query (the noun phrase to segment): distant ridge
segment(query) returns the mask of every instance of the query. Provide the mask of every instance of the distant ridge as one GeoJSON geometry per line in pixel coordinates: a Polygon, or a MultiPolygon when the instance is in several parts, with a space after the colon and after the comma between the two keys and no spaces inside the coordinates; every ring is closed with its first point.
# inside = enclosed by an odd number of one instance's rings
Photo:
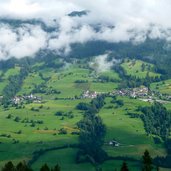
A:
{"type": "Polygon", "coordinates": [[[74,11],[68,14],[68,16],[73,17],[81,17],[88,14],[90,12],[86,10],[82,10],[84,11],[74,11]]]}

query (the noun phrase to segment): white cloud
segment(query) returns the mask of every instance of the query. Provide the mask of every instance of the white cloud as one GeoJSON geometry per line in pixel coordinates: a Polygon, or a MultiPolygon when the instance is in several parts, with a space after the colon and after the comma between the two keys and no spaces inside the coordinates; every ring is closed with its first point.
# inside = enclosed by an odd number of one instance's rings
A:
{"type": "Polygon", "coordinates": [[[85,0],[87,1],[79,0],[35,0],[0,0],[0,18],[21,19],[40,19],[50,26],[56,27],[58,31],[56,31],[49,33],[45,32],[40,26],[30,25],[21,26],[17,28],[13,28],[8,25],[1,25],[0,32],[0,59],[5,58],[9,58],[10,56],[14,56],[18,58],[26,56],[32,56],[41,49],[46,48],[57,51],[57,52],[66,54],[70,52],[70,45],[73,43],[84,43],[90,40],[102,40],[110,42],[132,41],[134,44],[143,42],[148,36],[152,39],[160,38],[161,39],[165,39],[170,42],[171,40],[171,20],[168,19],[171,17],[171,0],[102,0],[85,0]],[[68,17],[67,14],[76,10],[86,10],[90,11],[87,16],[79,17],[68,17]],[[92,25],[97,25],[97,24],[101,26],[100,31],[96,32],[92,25]],[[114,27],[107,27],[112,26],[114,27]]]}
{"type": "Polygon", "coordinates": [[[17,15],[19,17],[21,16],[22,17],[36,15],[34,14],[40,13],[38,12],[42,9],[40,5],[37,3],[36,2],[32,3],[26,0],[11,0],[9,3],[9,4],[4,5],[4,10],[9,11],[9,13],[11,13],[17,15]]]}
{"type": "Polygon", "coordinates": [[[103,54],[105,55],[100,55],[95,57],[93,62],[90,63],[90,67],[94,69],[96,72],[100,73],[101,72],[105,72],[110,70],[113,65],[113,62],[115,61],[110,62],[112,61],[108,62],[107,60],[108,56],[108,54],[103,54]]]}
{"type": "Polygon", "coordinates": [[[0,32],[0,38],[1,36],[0,43],[0,59],[7,59],[11,57],[21,58],[22,57],[28,56],[32,56],[41,49],[45,48],[46,47],[47,37],[47,33],[42,30],[39,26],[25,25],[24,25],[21,27],[16,29],[12,29],[10,26],[6,25],[1,25],[0,32]]]}

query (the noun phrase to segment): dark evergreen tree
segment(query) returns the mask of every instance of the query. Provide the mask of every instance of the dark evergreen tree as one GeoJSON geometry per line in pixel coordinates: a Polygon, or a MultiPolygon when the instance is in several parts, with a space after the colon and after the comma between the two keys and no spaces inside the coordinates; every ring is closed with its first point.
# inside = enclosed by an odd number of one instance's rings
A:
{"type": "Polygon", "coordinates": [[[51,170],[54,171],[61,171],[61,169],[59,165],[58,164],[51,170]]]}
{"type": "Polygon", "coordinates": [[[103,124],[101,119],[100,117],[89,113],[89,114],[85,116],[83,120],[81,120],[78,124],[78,126],[80,130],[80,138],[79,136],[80,147],[82,150],[84,155],[86,155],[91,161],[92,162],[101,162],[105,159],[106,155],[102,148],[102,146],[104,142],[104,138],[106,131],[105,125],[103,124]]]}
{"type": "Polygon", "coordinates": [[[124,161],[120,170],[121,171],[129,171],[128,167],[126,162],[124,161]]]}
{"type": "Polygon", "coordinates": [[[32,171],[32,169],[28,167],[28,166],[25,162],[25,161],[18,163],[16,167],[16,171],[32,171]]]}
{"type": "Polygon", "coordinates": [[[105,160],[105,159],[107,156],[106,152],[102,149],[102,147],[104,143],[104,137],[106,132],[106,128],[102,121],[102,119],[97,114],[98,111],[103,107],[104,103],[104,96],[98,96],[98,97],[94,99],[91,101],[89,109],[85,111],[84,118],[78,123],[78,127],[80,130],[79,142],[80,148],[81,150],[77,153],[77,157],[76,158],[77,162],[81,162],[83,160],[87,160],[92,162],[93,163],[100,163],[105,160]]]}
{"type": "Polygon", "coordinates": [[[5,164],[5,165],[2,169],[2,171],[15,171],[15,167],[11,161],[9,161],[9,162],[5,164]]]}
{"type": "Polygon", "coordinates": [[[50,171],[50,170],[47,164],[44,164],[40,169],[40,171],[50,171]]]}
{"type": "Polygon", "coordinates": [[[142,171],[151,171],[153,168],[152,163],[152,159],[147,149],[144,153],[143,158],[142,156],[143,160],[143,166],[142,171]]]}
{"type": "Polygon", "coordinates": [[[148,134],[152,134],[157,135],[161,137],[165,140],[169,137],[169,135],[171,124],[171,112],[166,109],[163,105],[157,102],[156,102],[150,107],[145,107],[141,108],[141,110],[143,113],[143,115],[141,115],[142,121],[143,119],[145,129],[147,133],[148,134]]]}

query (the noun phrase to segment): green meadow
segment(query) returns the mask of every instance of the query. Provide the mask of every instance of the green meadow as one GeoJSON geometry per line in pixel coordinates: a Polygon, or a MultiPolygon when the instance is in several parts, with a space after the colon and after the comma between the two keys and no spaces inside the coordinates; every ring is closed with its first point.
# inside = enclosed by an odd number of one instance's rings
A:
{"type": "MultiPolygon", "coordinates": [[[[25,79],[17,95],[30,94],[37,87],[43,85],[46,92],[50,90],[57,91],[60,93],[36,93],[35,95],[42,97],[42,103],[25,103],[18,108],[11,106],[7,108],[0,107],[0,123],[1,127],[0,132],[0,149],[1,153],[0,158],[0,167],[2,167],[4,163],[10,160],[16,163],[22,160],[30,161],[33,158],[35,150],[36,151],[78,143],[78,135],[71,134],[77,130],[77,122],[81,120],[83,116],[83,112],[76,109],[77,104],[81,102],[90,102],[92,99],[77,99],[83,92],[87,90],[105,93],[111,92],[118,87],[120,79],[118,74],[113,71],[108,71],[100,73],[96,73],[92,69],[81,67],[75,64],[62,69],[47,68],[43,69],[36,69],[29,73],[25,79]],[[106,82],[98,80],[101,77],[107,77],[114,80],[106,82]],[[65,129],[67,134],[59,134],[61,129],[65,129]],[[54,115],[60,111],[65,115],[59,116],[54,115]]],[[[136,159],[140,159],[145,149],[148,149],[153,157],[158,155],[165,156],[166,152],[163,144],[156,145],[153,140],[153,137],[146,134],[142,120],[139,118],[131,118],[128,113],[140,114],[136,109],[140,106],[147,106],[151,105],[150,103],[141,101],[137,99],[133,99],[126,97],[117,97],[117,99],[122,100],[124,104],[123,106],[118,106],[111,102],[112,98],[108,96],[105,100],[106,103],[99,113],[103,121],[107,128],[107,133],[105,139],[104,149],[111,157],[124,156],[136,159]],[[111,147],[108,142],[114,139],[120,143],[120,147],[111,147]]],[[[38,159],[33,162],[31,166],[36,170],[38,170],[42,164],[47,163],[51,166],[53,166],[57,163],[59,163],[63,171],[94,171],[96,167],[88,163],[76,164],[75,160],[76,154],[78,149],[69,147],[58,150],[50,150],[41,155],[38,159]]],[[[148,71],[151,76],[159,76],[155,73],[150,68],[154,67],[150,64],[144,63],[145,67],[144,71],[141,71],[142,61],[136,61],[134,65],[131,61],[126,61],[121,65],[126,71],[128,75],[132,75],[138,77],[145,78],[148,71]]],[[[18,66],[5,72],[0,83],[0,94],[8,83],[8,78],[12,75],[18,74],[20,70],[18,66]]],[[[120,167],[123,162],[120,160],[111,160],[104,162],[100,167],[105,171],[109,171],[120,167]]],[[[139,162],[128,161],[128,165],[132,171],[136,171],[139,170],[139,162]]],[[[38,68],[42,66],[37,64],[33,67],[38,68]]],[[[152,84],[152,88],[157,86],[152,84]]]]}
{"type": "Polygon", "coordinates": [[[155,91],[157,91],[163,94],[167,94],[171,95],[171,80],[169,79],[170,80],[160,81],[162,82],[152,83],[151,85],[151,89],[155,91]]]}
{"type": "Polygon", "coordinates": [[[150,64],[140,60],[125,60],[124,63],[121,64],[122,68],[123,67],[127,74],[128,75],[134,76],[138,78],[145,78],[147,74],[148,73],[150,77],[153,77],[160,76],[160,74],[156,73],[153,71],[154,67],[154,65],[150,64]]]}

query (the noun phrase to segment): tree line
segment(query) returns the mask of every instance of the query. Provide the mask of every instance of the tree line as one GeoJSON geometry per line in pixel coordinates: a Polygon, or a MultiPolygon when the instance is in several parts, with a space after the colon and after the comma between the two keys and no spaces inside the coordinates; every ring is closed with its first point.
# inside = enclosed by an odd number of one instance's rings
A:
{"type": "MultiPolygon", "coordinates": [[[[16,165],[15,165],[10,161],[8,162],[2,167],[1,171],[33,171],[33,169],[29,166],[28,165],[25,161],[21,162],[20,162],[16,165]]],[[[59,165],[58,164],[56,165],[52,168],[50,168],[45,162],[45,164],[41,166],[40,171],[61,171],[61,169],[59,165]]]]}
{"type": "Polygon", "coordinates": [[[102,147],[104,143],[104,139],[106,132],[106,128],[102,121],[101,117],[98,114],[98,113],[105,103],[105,97],[106,96],[102,95],[94,99],[88,104],[84,103],[77,104],[77,108],[85,111],[84,114],[83,119],[77,124],[80,131],[79,138],[79,150],[76,157],[76,162],[78,163],[88,161],[94,164],[103,162],[107,157],[107,153],[104,151],[102,147]]]}
{"type": "MultiPolygon", "coordinates": [[[[21,162],[20,162],[16,165],[15,165],[10,161],[9,161],[2,167],[1,171],[33,171],[33,170],[25,161],[21,162]]],[[[153,165],[153,161],[148,151],[149,150],[146,150],[143,155],[142,158],[140,168],[140,170],[145,171],[150,171],[154,170],[159,171],[159,167],[157,167],[153,165]]],[[[53,167],[52,168],[45,163],[45,164],[42,165],[39,170],[42,171],[62,171],[60,166],[61,165],[57,164],[53,167]]],[[[125,161],[124,160],[120,168],[114,169],[117,171],[131,171],[131,170],[128,166],[127,162],[125,161]]],[[[96,168],[96,171],[102,171],[102,168],[96,168]]]]}
{"type": "Polygon", "coordinates": [[[161,143],[161,138],[164,142],[164,144],[167,151],[167,155],[165,157],[161,157],[159,156],[155,157],[153,161],[155,165],[158,165],[162,167],[166,167],[171,168],[171,141],[170,137],[171,123],[171,112],[164,107],[161,103],[155,102],[152,106],[148,107],[141,107],[137,110],[139,110],[143,113],[141,116],[142,121],[144,122],[144,126],[146,131],[148,135],[150,134],[157,135],[154,138],[155,143],[161,143]]]}
{"type": "Polygon", "coordinates": [[[147,73],[145,77],[146,78],[140,78],[135,76],[127,75],[125,70],[119,65],[117,65],[113,67],[113,71],[114,69],[119,75],[122,80],[121,79],[121,83],[120,83],[118,88],[120,89],[125,88],[133,88],[138,87],[142,85],[147,86],[145,87],[150,87],[150,84],[154,82],[159,82],[164,80],[165,78],[166,77],[162,75],[160,76],[151,77],[147,71],[147,73]]]}
{"type": "Polygon", "coordinates": [[[8,78],[9,83],[8,84],[3,90],[3,95],[2,104],[5,105],[9,105],[11,100],[11,98],[13,98],[20,89],[23,82],[23,81],[28,74],[29,72],[29,67],[25,67],[27,66],[23,67],[20,70],[19,74],[17,75],[13,75],[8,78]]]}
{"type": "Polygon", "coordinates": [[[144,113],[141,115],[142,121],[143,119],[145,129],[148,135],[149,134],[153,134],[159,136],[164,140],[165,140],[169,137],[170,133],[171,123],[171,112],[166,109],[161,103],[156,102],[150,107],[141,107],[140,110],[144,113]]]}

